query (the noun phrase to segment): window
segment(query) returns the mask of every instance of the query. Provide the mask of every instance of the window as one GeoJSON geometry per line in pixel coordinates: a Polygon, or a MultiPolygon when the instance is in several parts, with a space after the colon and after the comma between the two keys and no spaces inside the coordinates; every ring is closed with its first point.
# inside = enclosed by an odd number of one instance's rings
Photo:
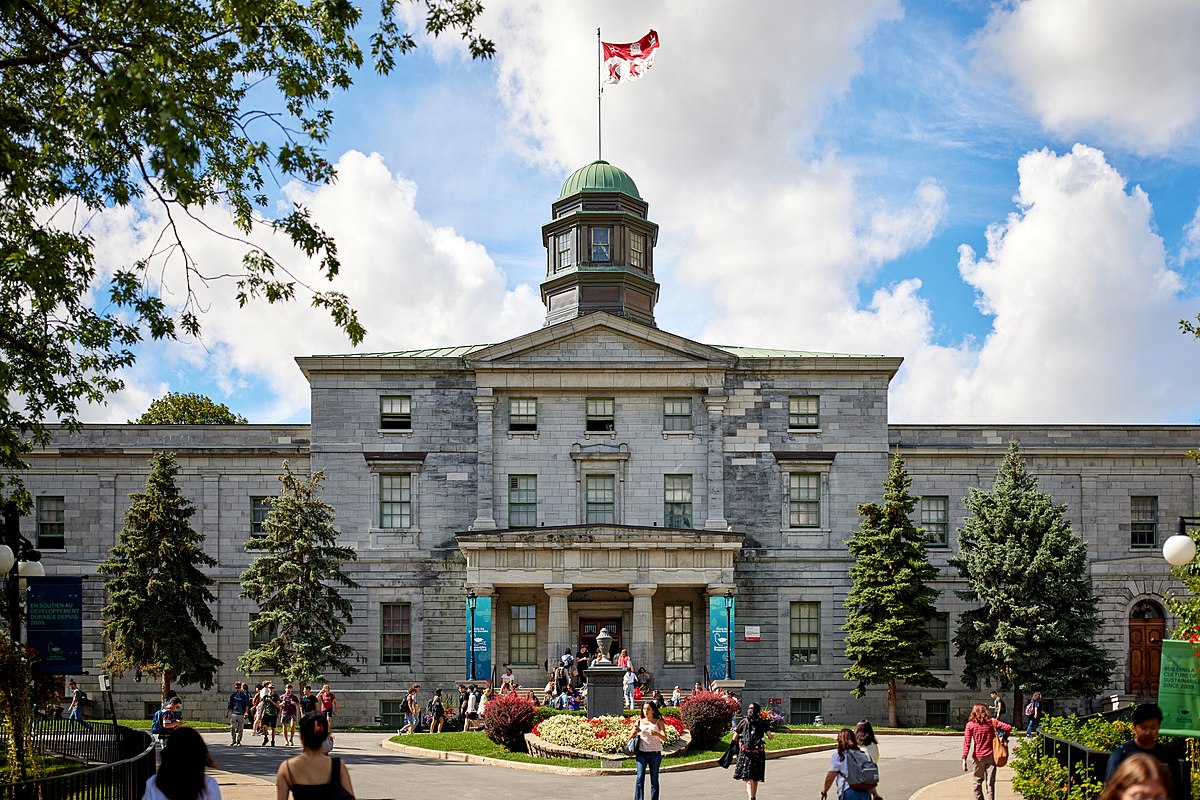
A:
{"type": "Polygon", "coordinates": [[[264,646],[270,643],[275,638],[277,633],[275,625],[270,625],[265,628],[257,629],[254,626],[255,621],[261,616],[261,612],[254,612],[249,615],[249,644],[250,648],[255,648],[264,646]]]}
{"type": "Polygon", "coordinates": [[[928,544],[934,547],[948,547],[948,496],[926,496],[921,498],[920,505],[920,526],[925,532],[928,544]]]}
{"type": "Polygon", "coordinates": [[[382,603],[381,608],[381,665],[408,665],[412,664],[411,603],[382,603]]]}
{"type": "Polygon", "coordinates": [[[379,705],[381,722],[383,726],[399,728],[404,725],[404,699],[393,699],[389,700],[381,700],[379,705]]]}
{"type": "Polygon", "coordinates": [[[666,617],[665,626],[665,664],[692,664],[692,608],[690,604],[667,604],[665,608],[666,617]]]}
{"type": "Polygon", "coordinates": [[[411,430],[411,396],[382,396],[380,400],[380,428],[386,430],[411,430]]]}
{"type": "Polygon", "coordinates": [[[950,727],[950,701],[943,699],[926,700],[926,719],[925,723],[926,727],[950,727]]]}
{"type": "Polygon", "coordinates": [[[791,702],[789,723],[795,725],[811,725],[816,723],[816,719],[821,715],[821,698],[792,698],[791,702]]]}
{"type": "Polygon", "coordinates": [[[816,473],[789,473],[789,528],[820,527],[820,475],[816,473]]]}
{"type": "Polygon", "coordinates": [[[791,602],[790,607],[790,664],[820,664],[820,604],[815,602],[791,602]]]}
{"type": "Polygon", "coordinates": [[[615,475],[587,475],[586,480],[586,523],[591,524],[615,524],[615,475]]]}
{"type": "Polygon", "coordinates": [[[520,432],[537,432],[537,398],[510,398],[509,403],[509,431],[520,432]]]}
{"type": "Polygon", "coordinates": [[[266,535],[264,524],[270,512],[272,498],[266,497],[251,497],[251,511],[250,538],[259,537],[266,535]]]}
{"type": "Polygon", "coordinates": [[[591,256],[590,260],[593,262],[606,262],[610,261],[612,229],[605,227],[596,227],[590,229],[591,233],[591,256]]]}
{"type": "Polygon", "coordinates": [[[935,641],[934,649],[931,655],[926,658],[925,665],[930,669],[950,670],[950,618],[947,612],[936,612],[933,616],[927,620],[927,629],[935,641]]]}
{"type": "Polygon", "coordinates": [[[788,426],[789,430],[815,429],[819,427],[819,398],[815,396],[791,396],[789,400],[789,411],[788,426]]]}
{"type": "Polygon", "coordinates": [[[594,398],[586,399],[585,428],[586,432],[613,432],[615,428],[615,403],[614,399],[594,398]]]}
{"type": "Polygon", "coordinates": [[[691,398],[665,398],[663,416],[664,414],[663,431],[684,431],[688,432],[693,431],[691,398]]]}
{"type": "Polygon", "coordinates": [[[644,269],[645,265],[644,256],[645,238],[643,234],[632,232],[630,234],[630,251],[629,262],[630,266],[640,269],[644,269]]]}
{"type": "Polygon", "coordinates": [[[1157,546],[1158,497],[1154,496],[1133,496],[1131,500],[1131,547],[1138,548],[1152,548],[1157,546]]]}
{"type": "Polygon", "coordinates": [[[42,549],[56,550],[65,548],[64,514],[65,510],[65,498],[44,496],[36,498],[36,507],[37,519],[36,530],[37,548],[42,549]]]}
{"type": "Polygon", "coordinates": [[[509,492],[508,511],[510,528],[533,527],[537,526],[537,477],[533,475],[510,475],[509,480],[509,492]]]}
{"type": "Polygon", "coordinates": [[[407,529],[412,527],[412,475],[408,473],[380,475],[380,528],[407,529]]]}
{"type": "Polygon", "coordinates": [[[155,713],[162,708],[162,703],[159,701],[143,701],[143,719],[152,720],[155,713]]]}
{"type": "Polygon", "coordinates": [[[509,662],[513,664],[528,665],[537,663],[536,605],[510,605],[509,644],[509,662]]]}
{"type": "Polygon", "coordinates": [[[572,232],[558,234],[555,239],[557,256],[556,269],[561,270],[568,268],[572,265],[572,232]]]}
{"type": "Polygon", "coordinates": [[[664,480],[664,527],[669,528],[692,528],[692,475],[665,475],[664,480]]]}

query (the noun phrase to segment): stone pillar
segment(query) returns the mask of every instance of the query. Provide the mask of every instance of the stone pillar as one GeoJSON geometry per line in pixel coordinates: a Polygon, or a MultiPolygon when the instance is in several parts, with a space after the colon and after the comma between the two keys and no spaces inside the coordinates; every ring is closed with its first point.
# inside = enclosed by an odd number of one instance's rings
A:
{"type": "Polygon", "coordinates": [[[653,623],[652,598],[657,588],[657,584],[631,584],[628,589],[633,598],[632,639],[631,646],[627,646],[636,669],[644,665],[650,673],[655,671],[652,661],[653,655],[653,623]]]}
{"type": "Polygon", "coordinates": [[[573,584],[545,584],[544,588],[549,597],[549,622],[548,627],[549,667],[552,671],[565,651],[568,647],[574,652],[573,642],[571,635],[568,602],[569,596],[573,588],[573,584]]]}
{"type": "Polygon", "coordinates": [[[704,527],[707,530],[727,530],[730,526],[725,517],[724,501],[723,442],[723,415],[728,397],[722,395],[707,395],[703,398],[708,414],[707,482],[708,491],[707,504],[708,512],[704,527]]]}
{"type": "Polygon", "coordinates": [[[488,530],[497,528],[494,513],[493,425],[494,410],[497,402],[490,388],[481,388],[473,398],[477,413],[477,517],[471,526],[471,530],[488,530]]]}

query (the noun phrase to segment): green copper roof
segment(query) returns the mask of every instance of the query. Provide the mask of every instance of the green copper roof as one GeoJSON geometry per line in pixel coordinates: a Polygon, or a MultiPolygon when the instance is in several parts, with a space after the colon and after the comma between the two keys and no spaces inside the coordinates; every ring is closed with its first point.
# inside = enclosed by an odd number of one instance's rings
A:
{"type": "Polygon", "coordinates": [[[573,195],[585,192],[618,192],[642,201],[634,181],[626,172],[602,160],[598,160],[577,170],[567,178],[563,185],[558,198],[560,201],[573,195]]]}

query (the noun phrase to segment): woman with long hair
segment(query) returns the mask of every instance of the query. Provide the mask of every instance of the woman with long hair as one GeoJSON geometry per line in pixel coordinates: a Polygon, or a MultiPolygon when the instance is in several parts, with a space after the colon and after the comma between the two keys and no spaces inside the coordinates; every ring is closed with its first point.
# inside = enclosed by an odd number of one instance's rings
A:
{"type": "Polygon", "coordinates": [[[641,715],[634,724],[634,733],[631,739],[639,738],[639,748],[636,758],[636,771],[634,800],[644,800],[644,784],[647,771],[649,771],[651,787],[651,800],[659,800],[659,773],[662,757],[663,743],[666,737],[665,724],[657,706],[651,700],[643,703],[641,715]]]}
{"type": "MultiPolygon", "coordinates": [[[[879,753],[878,742],[870,722],[865,719],[856,724],[855,731],[856,740],[860,748],[870,757],[871,761],[878,765],[879,761],[879,753]]],[[[874,800],[882,800],[876,789],[871,790],[874,800]]]]}
{"type": "Polygon", "coordinates": [[[1160,800],[1170,800],[1172,783],[1169,770],[1166,765],[1153,756],[1143,753],[1135,753],[1126,758],[1116,769],[1101,794],[1099,800],[1160,800]]]}
{"type": "Polygon", "coordinates": [[[733,738],[738,747],[738,755],[733,778],[745,782],[749,800],[755,800],[759,783],[765,781],[765,739],[771,739],[774,735],[769,731],[770,723],[764,716],[758,703],[749,703],[746,716],[738,722],[733,738]]]}
{"type": "Polygon", "coordinates": [[[156,774],[147,781],[143,800],[220,800],[219,786],[213,777],[205,774],[206,767],[216,767],[201,735],[194,728],[182,727],[172,732],[169,745],[162,749],[161,764],[156,774]]]}
{"type": "Polygon", "coordinates": [[[992,800],[995,796],[996,766],[993,749],[993,738],[997,736],[1007,737],[1012,730],[1011,726],[999,720],[991,718],[988,707],[982,703],[974,703],[964,733],[962,756],[963,772],[968,771],[968,755],[973,751],[974,783],[974,800],[992,800]],[[984,787],[985,781],[987,785],[986,798],[984,787]]]}
{"type": "Polygon", "coordinates": [[[338,784],[352,799],[353,790],[348,770],[340,758],[329,756],[324,748],[331,732],[331,724],[322,712],[314,712],[305,715],[299,724],[300,736],[303,749],[301,754],[286,760],[279,766],[276,779],[277,800],[287,800],[289,793],[297,800],[325,800],[336,797],[338,784]]]}
{"type": "Polygon", "coordinates": [[[830,757],[829,769],[826,775],[821,795],[822,800],[827,800],[828,791],[836,782],[837,788],[837,795],[840,800],[870,800],[872,792],[853,788],[849,783],[850,751],[860,751],[854,731],[848,728],[844,728],[839,731],[837,739],[837,749],[830,757]]]}

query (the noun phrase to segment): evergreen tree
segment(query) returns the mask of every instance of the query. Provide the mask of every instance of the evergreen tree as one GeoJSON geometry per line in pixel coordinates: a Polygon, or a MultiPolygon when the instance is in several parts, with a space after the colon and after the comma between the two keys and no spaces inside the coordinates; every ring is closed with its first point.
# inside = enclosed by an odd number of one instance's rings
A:
{"type": "Polygon", "coordinates": [[[961,616],[955,642],[958,654],[966,659],[962,682],[975,689],[983,682],[1015,691],[1014,712],[1021,708],[1022,692],[1039,690],[1049,695],[1072,697],[1091,695],[1107,686],[1114,663],[1093,640],[1099,628],[1098,602],[1088,574],[1086,542],[1074,535],[1065,517],[1066,505],[1055,505],[1049,494],[1038,491],[1037,476],[1028,471],[1016,441],[1012,441],[990,492],[973,488],[965,502],[970,514],[960,534],[960,555],[952,562],[971,586],[958,596],[979,605],[961,616]]]}
{"type": "Polygon", "coordinates": [[[327,668],[348,676],[359,671],[348,662],[356,654],[353,648],[340,642],[352,617],[352,603],[341,595],[337,587],[355,588],[359,585],[342,571],[342,562],[357,560],[353,549],[336,545],[338,533],[333,526],[334,510],[316,495],[324,473],[320,471],[305,479],[294,474],[284,461],[280,495],[271,500],[271,509],[263,524],[264,534],[250,538],[245,549],[261,553],[241,576],[242,596],[257,601],[261,611],[250,624],[250,631],[268,639],[263,645],[247,650],[238,664],[246,672],[271,671],[295,683],[321,682],[327,668]]]}
{"type": "Polygon", "coordinates": [[[859,682],[853,693],[862,698],[868,685],[888,685],[889,725],[898,726],[897,682],[938,689],[946,684],[929,671],[926,661],[937,645],[927,623],[934,616],[938,592],[927,584],[937,579],[939,572],[927,559],[925,534],[910,519],[917,501],[910,493],[911,482],[900,454],[894,454],[884,484],[884,502],[859,505],[859,513],[865,518],[847,545],[856,562],[849,571],[854,584],[844,603],[849,611],[845,627],[845,653],[852,664],[845,672],[845,678],[859,682]]]}
{"type": "Polygon", "coordinates": [[[101,665],[116,676],[132,669],[138,679],[144,674],[160,676],[163,699],[174,682],[211,687],[221,662],[210,654],[200,627],[214,633],[219,627],[208,605],[215,599],[209,588],[213,582],[199,567],[213,567],[218,563],[202,549],[204,536],[192,529],[189,520],[196,511],[191,502],[182,496],[176,483],[178,467],[173,453],[158,453],[149,460],[151,469],[144,492],[133,493],[117,543],[97,571],[110,577],[105,585],[109,602],[102,610],[102,628],[111,645],[101,665]]]}

